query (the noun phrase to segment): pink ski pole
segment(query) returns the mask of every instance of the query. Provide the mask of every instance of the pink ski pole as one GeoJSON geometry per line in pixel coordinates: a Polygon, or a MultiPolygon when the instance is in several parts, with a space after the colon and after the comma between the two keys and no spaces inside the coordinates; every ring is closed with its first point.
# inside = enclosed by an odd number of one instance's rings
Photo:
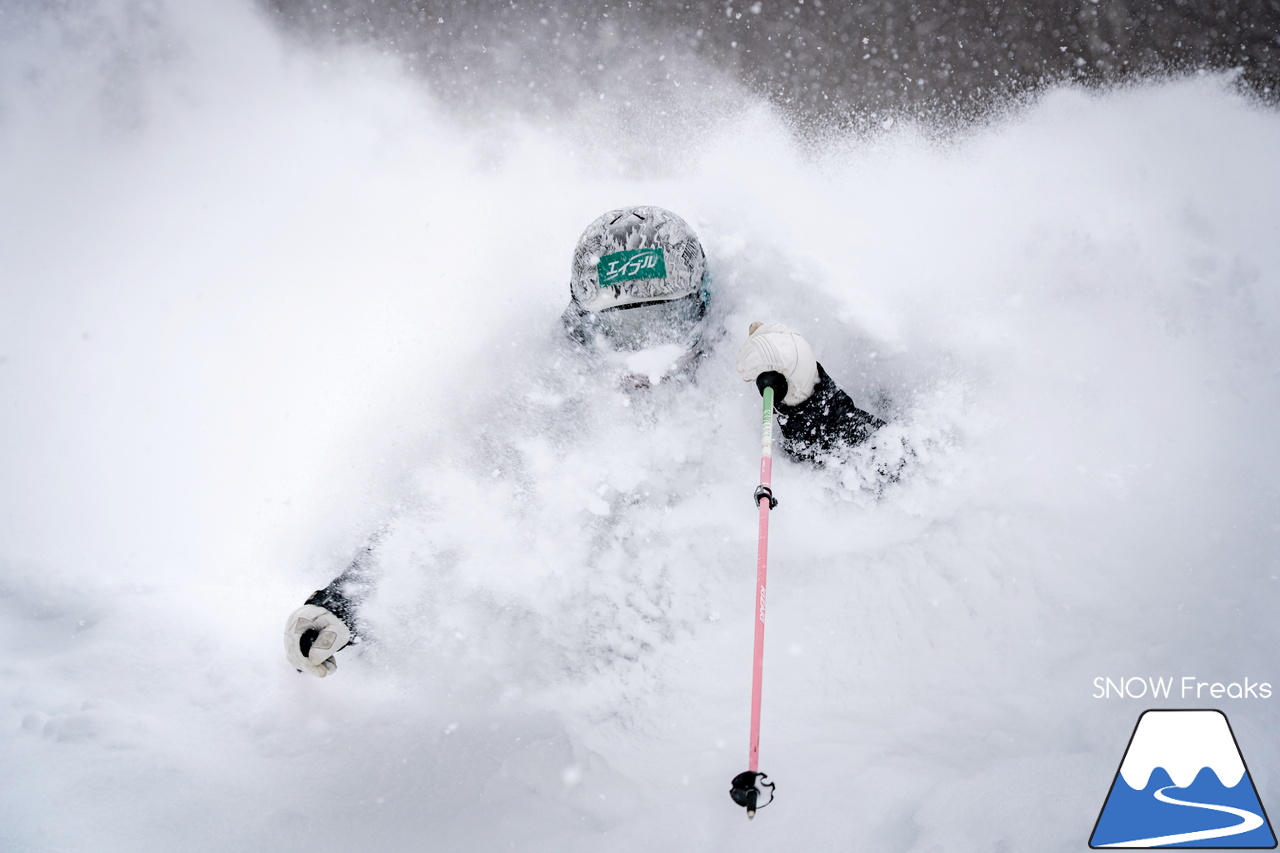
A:
{"type": "Polygon", "coordinates": [[[773,404],[776,389],[779,396],[786,396],[786,379],[778,372],[768,371],[757,377],[757,385],[763,397],[760,484],[753,495],[759,510],[757,573],[755,597],[753,672],[748,770],[734,777],[731,784],[731,798],[746,809],[748,818],[753,818],[757,809],[767,805],[773,798],[774,784],[758,770],[766,598],[769,512],[778,504],[771,490],[772,437],[773,404]]]}

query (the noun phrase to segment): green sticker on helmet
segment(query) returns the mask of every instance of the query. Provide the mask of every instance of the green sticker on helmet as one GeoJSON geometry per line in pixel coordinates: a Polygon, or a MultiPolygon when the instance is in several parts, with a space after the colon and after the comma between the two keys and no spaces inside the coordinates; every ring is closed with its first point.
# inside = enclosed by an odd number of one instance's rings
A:
{"type": "Polygon", "coordinates": [[[602,256],[597,265],[597,270],[600,287],[609,287],[625,281],[666,277],[665,261],[662,247],[649,248],[616,252],[602,256]]]}

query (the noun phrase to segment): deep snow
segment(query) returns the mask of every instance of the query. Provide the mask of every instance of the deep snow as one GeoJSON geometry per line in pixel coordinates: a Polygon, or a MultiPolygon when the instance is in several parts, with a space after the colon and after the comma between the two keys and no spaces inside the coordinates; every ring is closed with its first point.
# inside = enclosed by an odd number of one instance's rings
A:
{"type": "Polygon", "coordinates": [[[1147,707],[1222,707],[1231,719],[1265,806],[1280,797],[1277,701],[1095,700],[1094,677],[1158,676],[1280,683],[1275,661],[1279,515],[1280,117],[1240,100],[1221,79],[1190,79],[1101,94],[1061,89],[987,127],[942,139],[909,125],[803,148],[763,104],[728,90],[702,115],[685,103],[639,127],[620,103],[538,122],[447,113],[389,60],[354,51],[317,57],[283,45],[257,14],[228,3],[101,4],[50,15],[10,13],[0,32],[0,350],[0,848],[17,851],[398,850],[1083,850],[1137,714],[1147,707]],[[629,395],[572,360],[558,335],[573,240],[599,212],[626,203],[660,203],[691,220],[708,249],[724,337],[693,383],[629,395]],[[752,319],[787,321],[804,332],[835,379],[919,450],[909,474],[874,498],[855,459],[831,471],[777,462],[761,765],[779,784],[777,801],[749,824],[727,796],[729,778],[745,768],[753,591],[758,397],[731,368],[752,319]],[[380,529],[382,581],[367,610],[379,640],[341,654],[338,675],[320,682],[290,670],[279,646],[285,616],[380,529]]]}

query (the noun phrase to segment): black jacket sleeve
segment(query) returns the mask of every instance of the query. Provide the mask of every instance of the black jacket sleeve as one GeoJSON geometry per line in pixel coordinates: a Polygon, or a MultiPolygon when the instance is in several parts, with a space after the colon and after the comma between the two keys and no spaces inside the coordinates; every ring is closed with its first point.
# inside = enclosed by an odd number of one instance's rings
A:
{"type": "Polygon", "coordinates": [[[365,547],[345,570],[330,582],[325,588],[316,591],[303,603],[325,607],[341,619],[351,631],[354,639],[360,635],[357,613],[358,606],[371,587],[371,571],[372,553],[376,540],[365,547]]]}
{"type": "Polygon", "coordinates": [[[839,388],[819,364],[817,384],[811,396],[800,404],[792,406],[779,403],[775,405],[782,437],[780,444],[784,451],[795,458],[812,460],[843,447],[852,447],[865,441],[886,422],[858,408],[847,394],[839,388]]]}

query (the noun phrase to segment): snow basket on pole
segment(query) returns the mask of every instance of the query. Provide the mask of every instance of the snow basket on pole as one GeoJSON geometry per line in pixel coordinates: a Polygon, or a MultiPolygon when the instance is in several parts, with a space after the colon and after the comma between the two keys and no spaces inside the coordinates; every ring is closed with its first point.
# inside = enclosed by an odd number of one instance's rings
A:
{"type": "Polygon", "coordinates": [[[745,771],[732,779],[730,794],[735,803],[745,808],[749,819],[753,818],[757,809],[768,805],[773,799],[775,785],[767,780],[767,774],[751,771],[745,771]]]}

